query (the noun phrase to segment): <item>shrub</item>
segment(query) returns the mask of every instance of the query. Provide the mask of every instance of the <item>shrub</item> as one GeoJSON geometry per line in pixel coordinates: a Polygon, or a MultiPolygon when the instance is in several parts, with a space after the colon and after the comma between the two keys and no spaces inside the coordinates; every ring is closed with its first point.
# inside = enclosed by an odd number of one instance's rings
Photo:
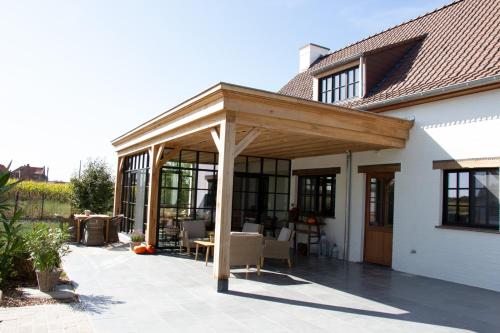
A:
{"type": "Polygon", "coordinates": [[[131,237],[131,241],[134,242],[143,242],[144,240],[144,235],[142,234],[132,234],[131,237]]]}
{"type": "Polygon", "coordinates": [[[89,160],[83,170],[81,177],[73,177],[71,180],[73,191],[73,203],[74,207],[83,210],[88,209],[95,213],[108,213],[112,208],[113,203],[114,185],[113,179],[108,165],[104,161],[97,159],[93,160],[89,160]]]}
{"type": "MultiPolygon", "coordinates": [[[[33,199],[43,198],[49,200],[53,200],[61,202],[70,202],[72,197],[72,187],[70,183],[52,183],[32,181],[22,181],[13,189],[9,191],[9,197],[13,199],[18,192],[20,200],[33,199]]],[[[9,180],[9,183],[13,183],[15,180],[9,180]]]]}
{"type": "Polygon", "coordinates": [[[56,268],[60,267],[62,257],[69,253],[69,248],[66,243],[69,238],[69,233],[65,227],[58,227],[52,226],[42,223],[36,223],[30,231],[25,235],[26,249],[28,250],[34,269],[38,271],[50,271],[56,268]]]}
{"type": "Polygon", "coordinates": [[[4,285],[5,281],[15,275],[14,264],[14,259],[21,254],[23,242],[21,234],[22,229],[18,221],[22,213],[20,210],[16,211],[12,216],[8,217],[4,213],[12,208],[8,205],[8,193],[13,187],[17,185],[17,182],[9,182],[10,176],[10,171],[7,170],[0,173],[0,257],[0,285],[4,285]]]}

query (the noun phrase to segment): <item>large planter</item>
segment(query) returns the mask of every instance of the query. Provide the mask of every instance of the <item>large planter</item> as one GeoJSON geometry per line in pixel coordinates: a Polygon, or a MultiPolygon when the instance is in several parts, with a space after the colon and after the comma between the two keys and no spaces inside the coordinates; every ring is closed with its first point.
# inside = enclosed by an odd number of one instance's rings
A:
{"type": "Polygon", "coordinates": [[[61,271],[58,269],[52,269],[54,270],[46,271],[36,271],[36,275],[39,287],[39,290],[43,292],[48,292],[54,290],[54,289],[58,282],[61,271]]]}

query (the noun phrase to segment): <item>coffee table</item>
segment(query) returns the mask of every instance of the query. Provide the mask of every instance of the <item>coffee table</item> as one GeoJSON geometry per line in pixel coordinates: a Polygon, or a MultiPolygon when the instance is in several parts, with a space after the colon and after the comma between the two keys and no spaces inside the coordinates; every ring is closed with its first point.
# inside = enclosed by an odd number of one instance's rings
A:
{"type": "Polygon", "coordinates": [[[198,256],[199,248],[200,246],[205,247],[205,253],[206,251],[205,260],[206,267],[208,263],[208,259],[210,251],[214,247],[214,243],[209,241],[197,240],[193,242],[196,244],[195,251],[195,261],[197,260],[198,256]]]}

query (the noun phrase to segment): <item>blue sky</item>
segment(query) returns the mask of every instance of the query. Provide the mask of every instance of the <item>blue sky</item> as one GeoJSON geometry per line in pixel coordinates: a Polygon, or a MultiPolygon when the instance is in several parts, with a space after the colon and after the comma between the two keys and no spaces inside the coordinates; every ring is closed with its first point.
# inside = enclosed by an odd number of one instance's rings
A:
{"type": "Polygon", "coordinates": [[[260,1],[107,1],[66,1],[14,1],[0,0],[0,110],[2,117],[0,132],[0,163],[6,164],[12,159],[14,167],[25,164],[50,167],[50,180],[68,180],[81,161],[91,157],[105,158],[114,169],[115,156],[110,142],[113,138],[218,82],[224,81],[272,91],[276,91],[298,72],[298,49],[311,41],[334,50],[451,2],[442,0],[381,1],[377,0],[339,1],[274,0],[260,1]]]}

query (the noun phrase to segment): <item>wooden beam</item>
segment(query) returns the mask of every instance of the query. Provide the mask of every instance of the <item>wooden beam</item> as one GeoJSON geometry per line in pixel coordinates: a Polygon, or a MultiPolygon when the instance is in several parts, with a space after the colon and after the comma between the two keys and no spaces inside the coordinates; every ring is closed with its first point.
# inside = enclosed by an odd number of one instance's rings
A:
{"type": "Polygon", "coordinates": [[[155,157],[157,156],[160,150],[160,145],[154,145],[150,147],[149,183],[148,194],[148,199],[147,224],[145,232],[146,236],[146,240],[147,244],[151,245],[156,246],[156,234],[158,215],[158,192],[160,169],[157,165],[155,157]]]}
{"type": "Polygon", "coordinates": [[[233,181],[234,165],[235,139],[235,133],[236,126],[233,120],[229,118],[220,123],[220,147],[218,161],[218,172],[216,202],[215,235],[214,258],[214,278],[217,279],[217,292],[224,292],[228,290],[228,281],[230,273],[229,258],[231,222],[232,212],[233,181]]]}
{"type": "Polygon", "coordinates": [[[215,128],[211,128],[210,130],[213,141],[218,151],[222,150],[221,149],[221,146],[220,137],[218,132],[216,128],[214,127],[215,128]]]}
{"type": "Polygon", "coordinates": [[[401,168],[401,164],[399,163],[394,163],[390,164],[386,164],[368,165],[358,166],[358,173],[382,172],[400,172],[401,168]]]}
{"type": "Polygon", "coordinates": [[[176,147],[174,148],[166,154],[163,157],[159,162],[158,164],[158,168],[161,168],[166,162],[170,160],[176,156],[179,156],[180,148],[181,147],[176,147]]]}
{"type": "Polygon", "coordinates": [[[235,148],[234,157],[238,156],[242,151],[246,148],[260,135],[261,131],[261,130],[256,128],[252,128],[245,136],[236,146],[235,148]]]}
{"type": "Polygon", "coordinates": [[[335,175],[340,173],[342,168],[338,167],[333,167],[331,168],[326,168],[306,169],[296,169],[292,171],[292,175],[297,176],[322,176],[335,175]]]}
{"type": "Polygon", "coordinates": [[[155,162],[157,167],[159,167],[163,154],[165,146],[165,143],[162,143],[160,146],[160,147],[156,156],[155,162]]]}
{"type": "Polygon", "coordinates": [[[476,168],[496,168],[500,166],[500,157],[487,157],[483,158],[477,158],[461,159],[453,160],[455,159],[445,160],[439,160],[433,161],[433,169],[453,169],[476,168]]]}
{"type": "Polygon", "coordinates": [[[118,157],[117,164],[117,170],[115,182],[114,197],[114,202],[113,213],[115,216],[120,214],[121,208],[122,185],[123,175],[123,166],[125,157],[118,157]]]}

